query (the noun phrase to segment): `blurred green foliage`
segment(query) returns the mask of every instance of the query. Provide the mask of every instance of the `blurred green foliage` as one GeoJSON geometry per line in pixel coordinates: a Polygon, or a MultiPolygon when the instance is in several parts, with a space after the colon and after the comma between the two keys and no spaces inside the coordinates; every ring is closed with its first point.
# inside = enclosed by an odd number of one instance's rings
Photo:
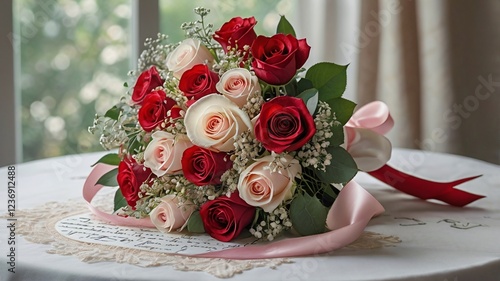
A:
{"type": "Polygon", "coordinates": [[[258,23],[255,28],[256,34],[270,36],[276,33],[276,27],[281,15],[286,14],[287,18],[293,22],[293,4],[295,0],[215,0],[211,1],[205,0],[192,0],[188,1],[170,0],[160,0],[161,17],[160,18],[160,32],[168,34],[171,42],[176,42],[185,38],[183,31],[179,29],[183,22],[197,20],[193,12],[193,8],[201,6],[210,9],[210,13],[207,17],[207,22],[214,24],[214,30],[216,30],[225,22],[236,16],[239,16],[244,18],[254,16],[258,23]]]}
{"type": "Polygon", "coordinates": [[[54,156],[100,150],[98,139],[87,132],[87,127],[92,124],[94,114],[112,105],[124,93],[123,83],[127,78],[127,71],[129,67],[129,32],[130,4],[128,0],[110,0],[106,1],[84,0],[16,0],[14,14],[17,26],[17,34],[20,44],[20,60],[21,74],[17,84],[21,89],[21,112],[24,161],[54,156]]]}

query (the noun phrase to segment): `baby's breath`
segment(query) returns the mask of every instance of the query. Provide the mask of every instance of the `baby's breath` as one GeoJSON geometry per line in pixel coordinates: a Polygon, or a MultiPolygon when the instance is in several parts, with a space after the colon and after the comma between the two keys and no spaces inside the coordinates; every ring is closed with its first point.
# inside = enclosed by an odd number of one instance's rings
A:
{"type": "Polygon", "coordinates": [[[247,113],[250,119],[252,119],[256,117],[260,112],[261,107],[264,102],[264,99],[260,92],[261,91],[255,91],[249,95],[247,99],[247,103],[243,106],[242,110],[247,113]]]}
{"type": "Polygon", "coordinates": [[[231,155],[231,159],[233,162],[233,168],[237,173],[241,173],[247,166],[248,162],[257,158],[260,154],[263,148],[260,142],[258,142],[250,131],[246,131],[238,136],[236,136],[234,146],[235,146],[235,150],[233,155],[231,155]]]}
{"type": "Polygon", "coordinates": [[[137,110],[129,105],[125,102],[126,98],[122,96],[121,102],[114,106],[119,113],[117,119],[96,114],[93,124],[88,130],[91,134],[100,135],[100,144],[106,149],[114,149],[134,139],[134,138],[138,133],[137,110]]]}
{"type": "Polygon", "coordinates": [[[244,46],[243,50],[239,50],[236,48],[231,48],[229,45],[227,52],[220,52],[218,56],[219,60],[213,67],[216,72],[221,76],[226,72],[231,69],[238,68],[243,68],[250,69],[250,65],[251,57],[248,46],[244,46]]]}
{"type": "Polygon", "coordinates": [[[140,73],[153,65],[157,66],[161,74],[167,55],[179,44],[167,44],[163,43],[168,39],[168,36],[164,34],[158,33],[156,39],[148,38],[146,39],[144,45],[145,49],[140,55],[138,61],[137,72],[130,72],[129,75],[130,76],[136,77],[138,73],[140,73]]]}
{"type": "Polygon", "coordinates": [[[290,219],[288,215],[288,210],[285,206],[281,205],[269,213],[265,213],[261,215],[262,217],[261,219],[256,221],[249,230],[252,235],[259,239],[265,239],[269,241],[273,240],[283,231],[291,228],[292,224],[290,219]]]}
{"type": "Polygon", "coordinates": [[[213,24],[205,24],[205,18],[210,12],[210,10],[202,7],[198,7],[194,9],[195,13],[200,16],[200,19],[195,21],[189,22],[184,22],[180,28],[185,32],[185,36],[189,38],[194,38],[198,39],[208,48],[212,50],[220,49],[220,45],[217,44],[212,40],[214,32],[213,31],[213,24]]]}
{"type": "Polygon", "coordinates": [[[277,172],[288,169],[292,163],[287,159],[286,155],[290,155],[293,156],[293,153],[284,152],[278,154],[273,151],[272,150],[271,155],[274,159],[270,162],[268,167],[272,173],[277,172]]]}
{"type": "Polygon", "coordinates": [[[297,157],[303,167],[312,167],[322,171],[326,171],[326,167],[331,164],[332,155],[326,151],[330,144],[329,140],[333,135],[332,126],[341,126],[341,123],[337,121],[334,114],[332,114],[330,107],[327,102],[319,101],[317,114],[314,120],[316,128],[316,132],[310,141],[301,148],[297,154],[297,157]]]}
{"type": "MultiPolygon", "coordinates": [[[[222,193],[229,193],[234,192],[237,188],[238,183],[239,179],[239,174],[238,170],[234,169],[230,169],[223,173],[221,177],[221,181],[226,190],[222,193]]],[[[208,199],[212,200],[215,198],[210,198],[208,199]]]]}

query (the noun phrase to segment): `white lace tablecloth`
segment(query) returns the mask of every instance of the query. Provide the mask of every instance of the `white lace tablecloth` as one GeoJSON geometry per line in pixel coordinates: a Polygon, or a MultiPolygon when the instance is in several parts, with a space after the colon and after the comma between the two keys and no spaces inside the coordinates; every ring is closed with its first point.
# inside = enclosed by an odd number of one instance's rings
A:
{"type": "MultiPolygon", "coordinates": [[[[0,227],[0,280],[219,280],[224,277],[240,280],[441,280],[457,281],[472,280],[500,280],[500,166],[458,156],[410,150],[396,149],[390,162],[392,166],[425,178],[445,181],[480,174],[484,177],[459,185],[460,189],[488,196],[464,208],[451,207],[437,202],[426,202],[401,193],[362,173],[355,179],[380,201],[386,209],[385,213],[371,221],[362,238],[347,248],[324,255],[310,257],[253,261],[235,261],[189,258],[128,249],[87,244],[68,239],[58,234],[53,227],[57,221],[70,215],[85,212],[84,199],[79,199],[83,183],[90,170],[90,165],[105,153],[96,153],[55,158],[16,165],[16,240],[15,273],[8,272],[9,250],[8,237],[11,233],[8,228],[9,222],[4,218],[0,227]]],[[[8,174],[6,167],[0,169],[0,215],[7,212],[8,174]]]]}

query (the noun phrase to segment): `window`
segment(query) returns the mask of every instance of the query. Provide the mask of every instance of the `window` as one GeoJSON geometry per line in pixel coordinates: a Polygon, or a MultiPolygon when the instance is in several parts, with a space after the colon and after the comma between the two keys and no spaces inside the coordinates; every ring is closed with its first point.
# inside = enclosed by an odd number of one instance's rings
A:
{"type": "Polygon", "coordinates": [[[14,5],[14,20],[18,26],[17,39],[20,52],[20,76],[17,80],[21,95],[21,120],[24,161],[61,155],[85,152],[99,149],[98,140],[87,132],[87,127],[91,125],[96,111],[101,112],[117,100],[124,93],[123,82],[127,79],[126,74],[129,67],[129,36],[130,2],[126,0],[97,1],[93,0],[15,0],[14,5]]]}
{"type": "MultiPolygon", "coordinates": [[[[293,0],[222,0],[218,1],[134,0],[110,0],[106,1],[92,0],[7,0],[0,4],[3,15],[13,17],[14,32],[7,31],[11,36],[9,45],[2,44],[0,48],[15,48],[16,72],[12,65],[6,65],[7,72],[15,76],[15,86],[19,105],[11,112],[4,111],[10,118],[2,118],[4,123],[14,129],[14,116],[18,116],[22,142],[22,158],[17,161],[26,161],[62,155],[102,150],[96,137],[88,133],[87,129],[91,125],[96,112],[102,113],[125,93],[124,82],[128,81],[127,72],[136,61],[136,56],[145,37],[150,37],[159,30],[169,35],[172,42],[181,41],[185,36],[179,28],[182,22],[196,20],[193,9],[199,5],[212,10],[207,20],[217,28],[234,16],[255,16],[258,22],[256,29],[258,34],[273,34],[281,13],[293,21],[293,0]],[[156,11],[160,13],[158,18],[150,15],[156,11]]],[[[13,155],[12,148],[20,145],[20,139],[2,148],[2,153],[13,155]]],[[[14,104],[14,90],[7,89],[9,104],[14,104]]],[[[0,166],[10,164],[14,160],[0,161],[0,166]]],[[[7,30],[12,29],[9,25],[5,25],[7,30]]]]}

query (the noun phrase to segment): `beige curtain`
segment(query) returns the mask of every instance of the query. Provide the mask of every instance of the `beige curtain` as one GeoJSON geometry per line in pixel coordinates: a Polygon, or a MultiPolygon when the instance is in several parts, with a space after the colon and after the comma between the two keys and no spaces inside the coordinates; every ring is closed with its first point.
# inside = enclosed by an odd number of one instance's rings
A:
{"type": "Polygon", "coordinates": [[[455,0],[441,1],[431,0],[405,1],[367,0],[360,3],[360,29],[359,40],[355,46],[358,51],[357,91],[356,96],[358,104],[362,105],[374,100],[382,100],[388,104],[397,124],[388,137],[396,147],[418,148],[435,151],[459,154],[500,164],[500,1],[492,0],[471,1],[467,0],[455,0]]]}
{"type": "Polygon", "coordinates": [[[426,150],[459,154],[500,164],[500,1],[493,0],[297,0],[298,37],[306,37],[312,48],[307,67],[319,61],[331,61],[341,64],[349,63],[346,96],[362,105],[374,100],[382,100],[388,104],[396,122],[395,127],[388,136],[395,147],[418,148],[426,150]]]}

